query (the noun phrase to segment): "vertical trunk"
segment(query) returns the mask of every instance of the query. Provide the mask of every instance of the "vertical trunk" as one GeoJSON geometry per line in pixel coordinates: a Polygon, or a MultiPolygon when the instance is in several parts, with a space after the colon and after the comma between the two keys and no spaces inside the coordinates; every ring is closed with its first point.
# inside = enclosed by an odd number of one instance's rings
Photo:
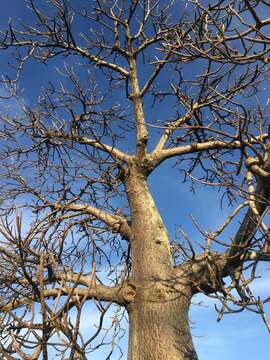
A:
{"type": "Polygon", "coordinates": [[[174,278],[168,234],[150,193],[148,189],[146,178],[140,170],[135,165],[126,181],[126,186],[131,212],[131,229],[132,233],[131,244],[132,268],[132,278],[136,288],[136,295],[134,301],[128,305],[130,327],[128,360],[193,360],[197,359],[190,334],[188,318],[188,312],[191,296],[190,288],[185,284],[184,279],[178,279],[174,278]]]}
{"type": "Polygon", "coordinates": [[[182,295],[180,298],[163,300],[145,301],[138,301],[129,307],[129,320],[130,324],[129,341],[128,360],[197,360],[197,356],[195,351],[190,333],[188,315],[189,300],[182,295]]]}
{"type": "Polygon", "coordinates": [[[167,231],[157,209],[148,187],[146,179],[142,172],[134,166],[135,169],[131,169],[131,173],[126,182],[126,190],[131,210],[131,230],[132,234],[131,239],[132,261],[132,275],[134,279],[143,280],[143,279],[150,280],[150,278],[164,274],[172,267],[172,261],[170,247],[167,231]]]}

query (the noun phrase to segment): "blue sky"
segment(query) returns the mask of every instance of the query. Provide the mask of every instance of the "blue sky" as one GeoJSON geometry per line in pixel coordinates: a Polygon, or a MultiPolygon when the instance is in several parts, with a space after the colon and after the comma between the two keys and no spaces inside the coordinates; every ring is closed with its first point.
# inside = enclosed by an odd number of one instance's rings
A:
{"type": "MultiPolygon", "coordinates": [[[[220,302],[200,294],[194,297],[190,312],[190,317],[193,340],[200,360],[213,360],[217,358],[220,360],[236,360],[240,359],[253,360],[265,360],[269,350],[269,334],[260,316],[251,312],[246,310],[240,313],[224,315],[223,319],[217,323],[218,314],[213,306],[220,302]]],[[[230,209],[224,208],[223,215],[220,211],[219,203],[220,199],[217,193],[208,190],[203,187],[198,187],[195,196],[189,190],[188,186],[183,186],[177,176],[177,170],[171,171],[164,164],[164,171],[158,176],[149,179],[152,190],[164,220],[168,224],[171,234],[179,225],[183,225],[185,232],[189,234],[192,239],[199,237],[199,235],[191,221],[190,214],[192,214],[200,220],[200,224],[205,228],[209,227],[213,229],[217,228],[222,222],[222,218],[227,215],[230,209]],[[179,215],[177,224],[173,222],[169,219],[175,219],[175,214],[179,215]],[[168,185],[170,191],[166,190],[168,185]]],[[[261,273],[264,275],[253,284],[254,293],[259,296],[266,297],[270,292],[270,264],[263,264],[261,273]]],[[[232,235],[237,226],[235,226],[230,230],[232,235]]],[[[270,316],[270,306],[268,306],[268,313],[270,316]]]]}
{"type": "MultiPolygon", "coordinates": [[[[193,301],[193,305],[190,312],[190,317],[192,324],[192,332],[197,352],[200,360],[224,359],[237,360],[241,359],[250,360],[264,360],[269,351],[269,335],[261,319],[258,315],[245,311],[237,314],[224,316],[222,322],[217,322],[217,314],[214,309],[214,301],[204,296],[197,296],[193,301]]],[[[174,231],[181,225],[192,238],[199,236],[192,224],[190,214],[198,217],[202,226],[206,228],[211,227],[214,231],[222,222],[223,217],[227,215],[229,210],[225,207],[223,213],[219,210],[219,195],[202,187],[198,188],[196,195],[191,194],[188,185],[182,185],[179,173],[175,168],[171,171],[169,164],[163,166],[158,173],[154,173],[150,178],[149,182],[159,209],[172,237],[174,236],[174,231]]],[[[39,91],[40,84],[45,82],[48,77],[49,67],[33,65],[26,67],[23,84],[25,91],[25,97],[30,103],[39,91]]],[[[4,27],[9,17],[20,18],[28,17],[22,0],[1,1],[0,26],[4,27]]],[[[254,287],[257,294],[267,295],[270,291],[270,278],[267,264],[263,268],[264,277],[258,280],[254,287]]],[[[3,51],[0,54],[0,70],[6,67],[8,54],[3,51]]],[[[99,360],[99,356],[93,359],[99,360]]],[[[236,227],[231,230],[233,232],[236,227]]]]}
{"type": "MultiPolygon", "coordinates": [[[[200,360],[205,360],[218,358],[219,359],[257,359],[262,360],[267,358],[268,350],[269,336],[264,325],[258,315],[246,312],[225,316],[221,322],[216,322],[217,314],[213,308],[213,302],[202,297],[206,307],[195,305],[191,308],[190,319],[195,322],[192,327],[193,338],[200,360]]],[[[265,289],[269,289],[269,276],[267,281],[261,283],[265,289]]]]}

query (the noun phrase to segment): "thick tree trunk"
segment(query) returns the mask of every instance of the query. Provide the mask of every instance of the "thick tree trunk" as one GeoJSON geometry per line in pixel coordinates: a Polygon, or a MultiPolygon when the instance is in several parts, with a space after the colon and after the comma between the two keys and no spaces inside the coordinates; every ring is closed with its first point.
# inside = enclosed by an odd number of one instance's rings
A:
{"type": "Polygon", "coordinates": [[[147,184],[146,179],[142,172],[135,168],[126,181],[126,186],[131,212],[131,232],[132,280],[136,288],[136,295],[133,302],[128,305],[129,321],[130,326],[128,360],[193,360],[197,359],[190,334],[188,316],[191,295],[191,291],[184,278],[176,278],[174,275],[168,234],[150,193],[147,184]]]}
{"type": "Polygon", "coordinates": [[[172,299],[161,299],[157,297],[155,300],[138,300],[129,306],[129,320],[130,326],[128,360],[197,360],[197,358],[190,333],[188,315],[189,299],[182,295],[172,299]]]}

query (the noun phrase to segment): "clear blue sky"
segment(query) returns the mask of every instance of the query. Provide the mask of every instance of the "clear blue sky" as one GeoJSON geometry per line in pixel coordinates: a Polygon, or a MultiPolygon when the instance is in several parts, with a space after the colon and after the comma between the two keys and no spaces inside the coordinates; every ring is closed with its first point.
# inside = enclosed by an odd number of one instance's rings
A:
{"type": "MultiPolygon", "coordinates": [[[[190,318],[192,322],[192,331],[197,352],[200,360],[237,360],[241,359],[250,360],[265,360],[268,355],[270,338],[262,321],[258,315],[245,311],[238,314],[225,316],[221,322],[216,322],[217,314],[214,309],[213,301],[203,296],[199,296],[194,299],[194,303],[204,301],[203,305],[193,305],[191,309],[190,318]]],[[[181,184],[180,177],[176,169],[169,171],[169,167],[164,166],[158,174],[150,177],[150,184],[162,216],[169,229],[172,236],[175,228],[181,224],[191,236],[198,236],[190,220],[190,214],[198,216],[202,225],[211,227],[215,229],[222,220],[219,209],[219,200],[217,195],[200,187],[196,196],[190,193],[188,187],[181,184]]],[[[45,70],[41,71],[39,66],[28,67],[24,79],[25,94],[30,100],[33,95],[37,93],[41,83],[47,79],[48,75],[45,70]]],[[[4,27],[9,17],[22,18],[27,17],[23,0],[1,1],[0,26],[4,27]]],[[[266,265],[264,271],[265,277],[257,281],[255,292],[264,295],[270,292],[270,277],[266,265]]],[[[0,54],[0,70],[6,67],[7,55],[3,50],[0,54]]],[[[92,359],[99,360],[95,355],[92,359]]],[[[224,216],[227,210],[225,209],[224,216]]]]}

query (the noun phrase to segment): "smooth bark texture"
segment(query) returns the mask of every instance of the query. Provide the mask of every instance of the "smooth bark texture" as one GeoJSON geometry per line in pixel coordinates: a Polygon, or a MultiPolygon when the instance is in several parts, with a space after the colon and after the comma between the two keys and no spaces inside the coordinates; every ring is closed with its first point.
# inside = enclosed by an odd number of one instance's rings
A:
{"type": "Polygon", "coordinates": [[[128,360],[188,360],[193,360],[197,359],[190,334],[188,316],[191,294],[190,288],[183,279],[174,277],[168,234],[147,185],[147,182],[142,169],[134,165],[127,177],[126,186],[132,216],[131,229],[133,235],[131,239],[132,263],[132,277],[136,290],[136,295],[134,299],[128,306],[129,320],[130,324],[128,360]]]}
{"type": "Polygon", "coordinates": [[[168,235],[167,231],[157,209],[151,194],[148,188],[146,178],[143,173],[143,169],[137,168],[135,164],[127,176],[126,184],[127,194],[131,210],[131,229],[132,233],[131,240],[133,275],[136,280],[142,280],[143,276],[150,277],[154,277],[158,275],[165,274],[172,265],[172,260],[168,235]]]}

